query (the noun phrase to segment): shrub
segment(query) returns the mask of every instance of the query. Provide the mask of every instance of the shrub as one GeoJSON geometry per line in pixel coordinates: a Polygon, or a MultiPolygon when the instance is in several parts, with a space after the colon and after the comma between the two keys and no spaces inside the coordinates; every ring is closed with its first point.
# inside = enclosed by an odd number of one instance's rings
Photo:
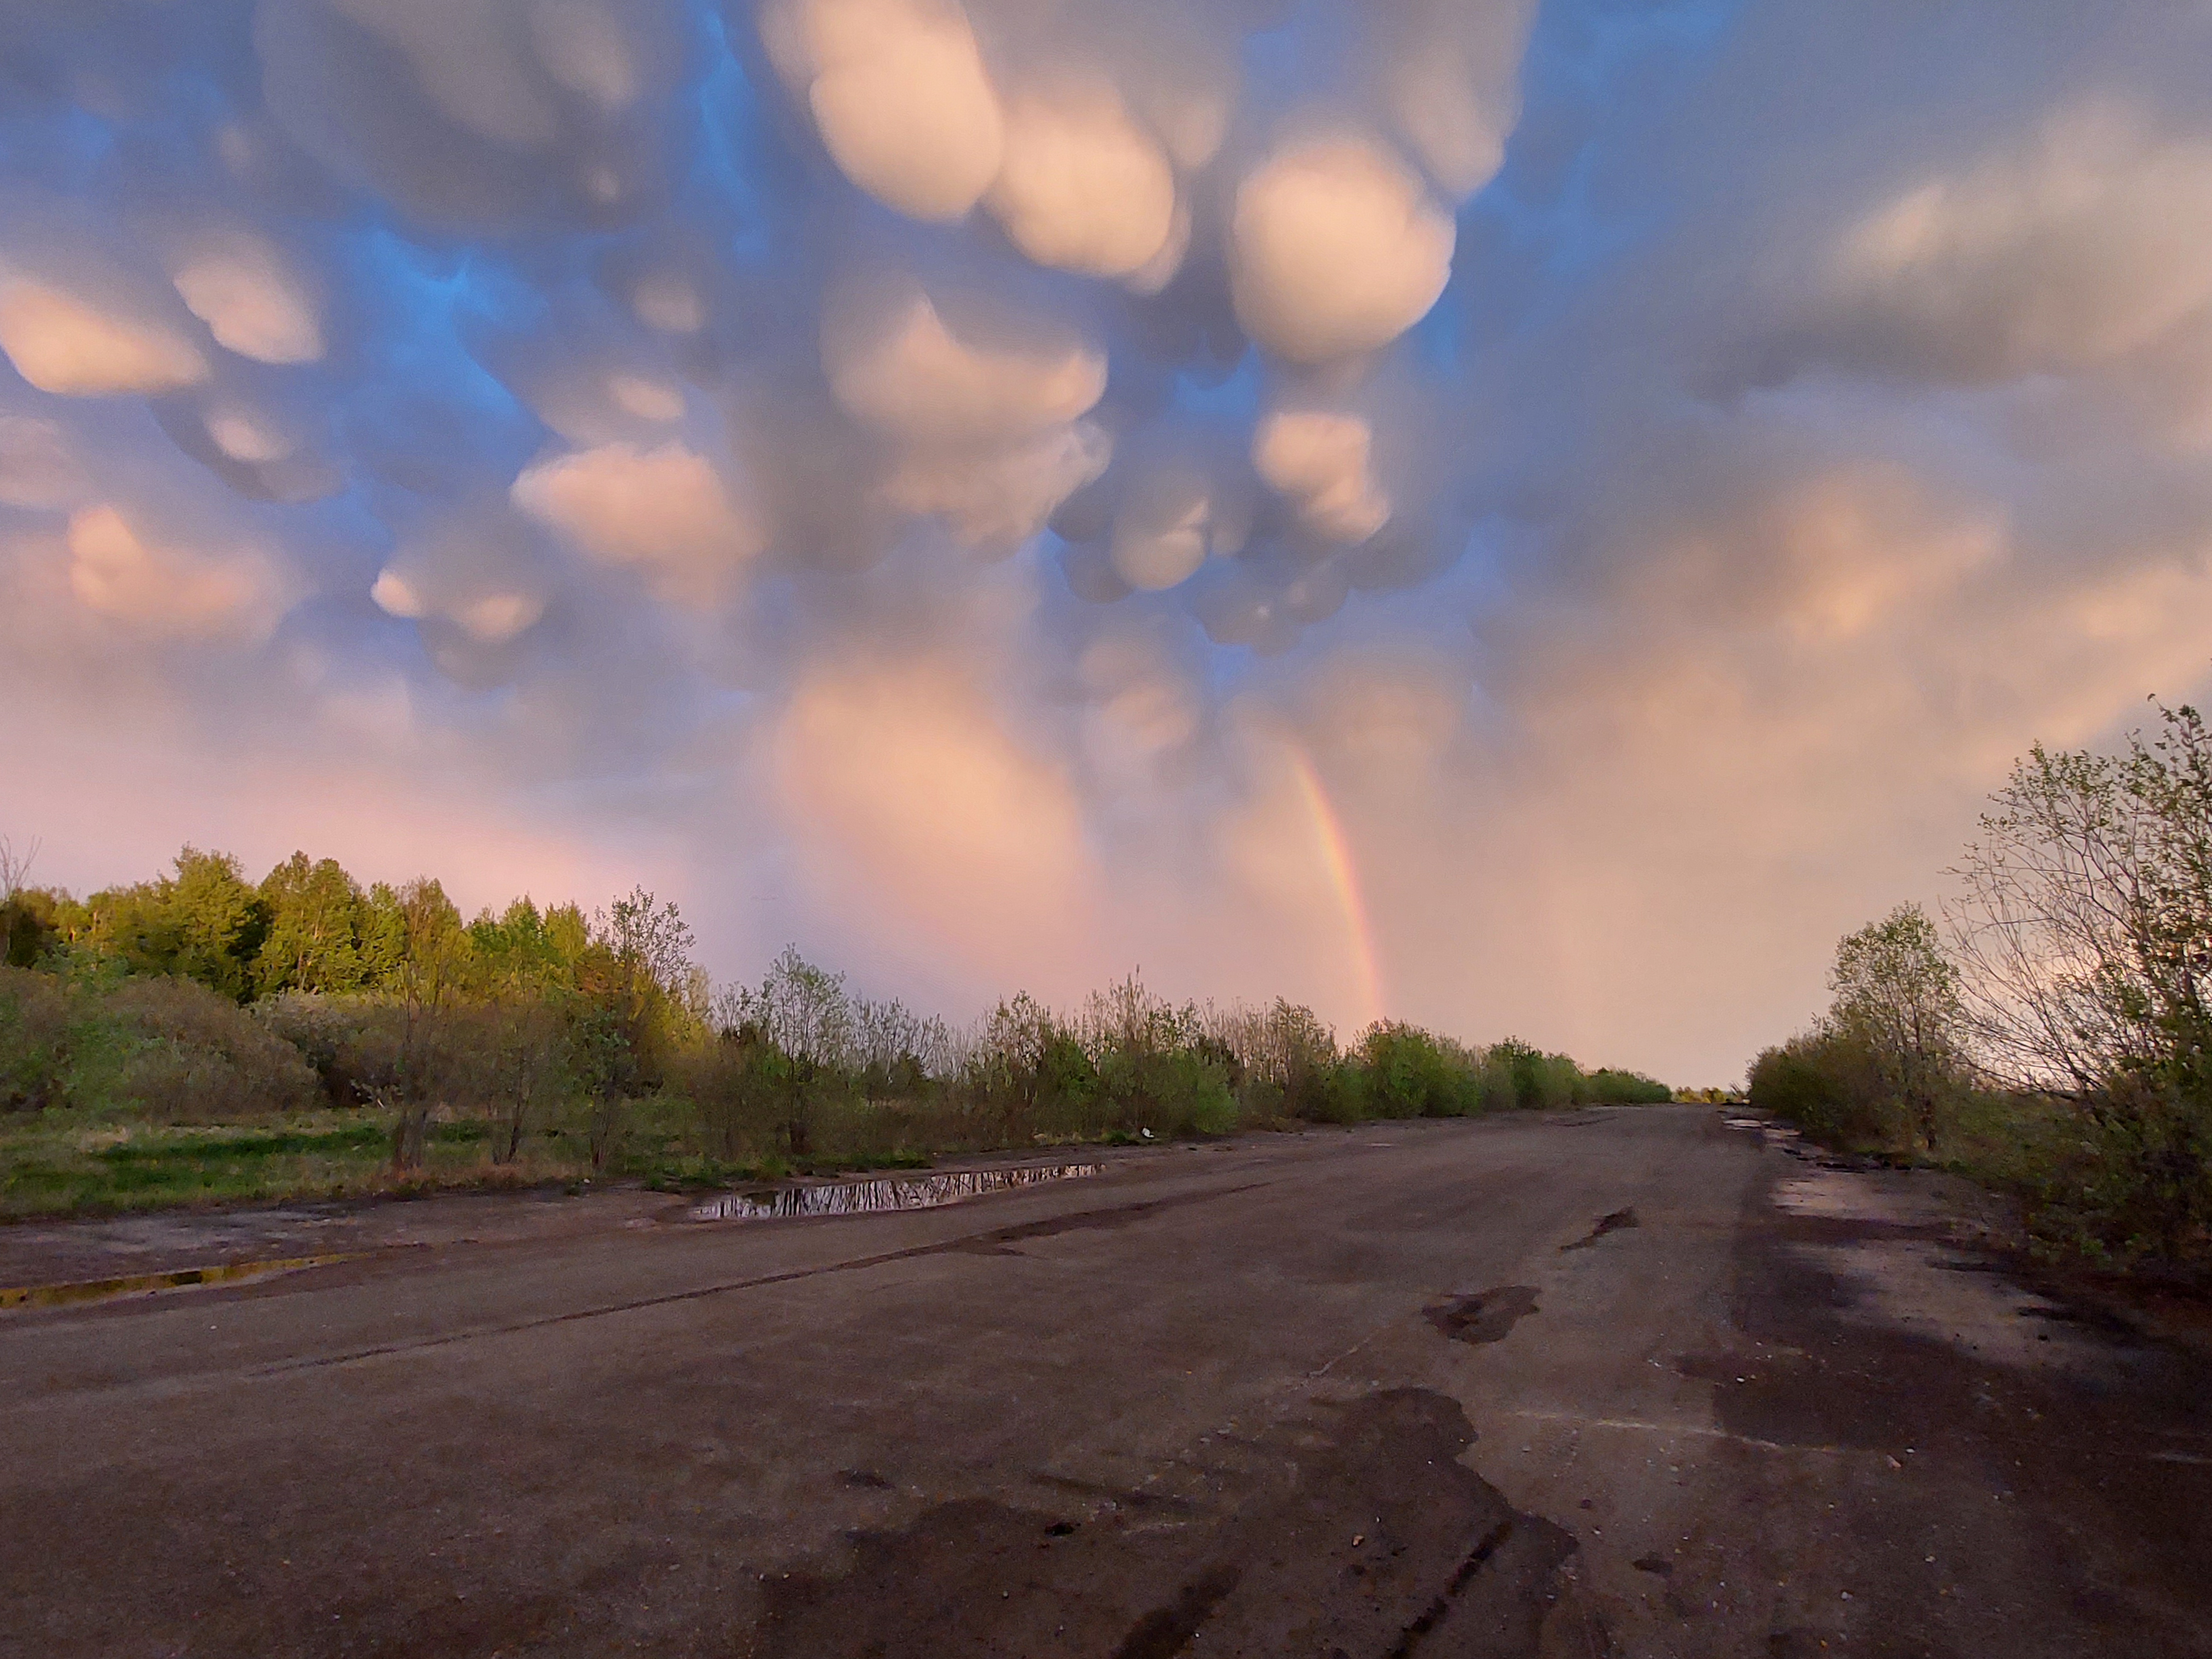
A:
{"type": "Polygon", "coordinates": [[[780,1048],[755,1030],[726,1034],[686,1052],[678,1060],[675,1081],[696,1104],[708,1142],[724,1160],[735,1163],[766,1156],[807,1137],[804,1127],[795,1138],[790,1131],[794,1120],[803,1120],[804,1107],[793,1066],[780,1048]]]}
{"type": "Polygon", "coordinates": [[[1674,1098],[1671,1089],[1642,1073],[1605,1068],[1589,1074],[1587,1080],[1587,1099],[1593,1104],[1635,1104],[1663,1103],[1674,1098]]]}
{"type": "Polygon", "coordinates": [[[229,999],[198,984],[166,975],[129,978],[105,998],[104,1015],[131,1040],[115,1081],[117,1095],[136,1109],[179,1121],[274,1115],[311,1108],[319,1092],[318,1079],[297,1051],[229,999]]]}
{"type": "Polygon", "coordinates": [[[20,1109],[50,1106],[137,1113],[183,1121],[268,1116],[306,1109],[317,1096],[316,1078],[295,1050],[228,998],[191,982],[166,976],[118,977],[94,973],[74,978],[0,967],[0,1106],[20,1109]]]}
{"type": "Polygon", "coordinates": [[[1364,1074],[1364,1103],[1370,1115],[1390,1117],[1468,1115],[1484,1109],[1480,1062],[1466,1050],[1417,1027],[1384,1020],[1368,1029],[1356,1053],[1364,1074]]]}
{"type": "Polygon", "coordinates": [[[1575,1062],[1565,1055],[1548,1054],[1518,1039],[1509,1039],[1493,1046],[1488,1052],[1489,1061],[1504,1068],[1510,1081],[1513,1105],[1522,1109],[1557,1109],[1587,1099],[1583,1074],[1575,1062]]]}
{"type": "Polygon", "coordinates": [[[1875,1060],[1862,1042],[1839,1032],[1818,1032],[1796,1037],[1758,1056],[1750,1073],[1748,1100],[1752,1108],[1794,1125],[1814,1140],[1841,1148],[1864,1151],[1890,1150],[1909,1144],[1914,1128],[1904,1107],[1885,1084],[1875,1060]]]}
{"type": "Polygon", "coordinates": [[[1225,1064],[1192,1048],[1109,1053],[1095,1073],[1097,1097],[1103,1108],[1101,1127],[1151,1131],[1154,1135],[1220,1134],[1234,1131],[1240,1116],[1225,1064]]]}
{"type": "Polygon", "coordinates": [[[54,976],[0,965],[0,1110],[33,1110],[60,1103],[65,1089],[72,1024],[77,1018],[73,1000],[65,984],[54,976]]]}

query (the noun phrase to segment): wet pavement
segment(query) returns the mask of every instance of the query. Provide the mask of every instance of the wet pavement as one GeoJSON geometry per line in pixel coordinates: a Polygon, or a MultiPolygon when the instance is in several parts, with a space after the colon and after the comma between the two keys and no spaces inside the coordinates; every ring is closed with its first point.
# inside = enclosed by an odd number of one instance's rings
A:
{"type": "Polygon", "coordinates": [[[946,1206],[734,1225],[660,1221],[398,1251],[253,1284],[0,1316],[0,1655],[453,1654],[1304,1656],[2212,1655],[2212,1427],[2203,1365],[2100,1310],[2012,1279],[1942,1178],[1831,1169],[1709,1109],[1665,1108],[1330,1132],[1144,1152],[1086,1177],[1020,1184],[946,1206]]]}

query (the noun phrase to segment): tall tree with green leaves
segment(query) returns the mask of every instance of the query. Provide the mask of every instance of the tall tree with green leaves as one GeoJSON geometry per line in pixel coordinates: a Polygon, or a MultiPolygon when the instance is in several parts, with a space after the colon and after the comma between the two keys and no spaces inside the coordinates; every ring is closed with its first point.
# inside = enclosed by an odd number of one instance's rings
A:
{"type": "Polygon", "coordinates": [[[428,1119],[456,1065],[454,1009],[466,988],[471,970],[470,940],[459,913],[435,879],[422,877],[396,890],[379,889],[389,897],[385,925],[394,957],[385,987],[397,1013],[392,1042],[373,1083],[380,1101],[394,1111],[393,1164],[396,1170],[418,1169],[424,1160],[428,1119]]]}
{"type": "Polygon", "coordinates": [[[1835,995],[1829,1018],[1834,1029],[1862,1042],[1884,1087],[1905,1107],[1918,1136],[1931,1152],[1936,1150],[1946,1107],[1957,1096],[1965,1070],[1962,1041],[1964,1021],[1958,972],[1933,921],[1917,903],[1908,903],[1839,941],[1829,984],[1835,995]]]}
{"type": "Polygon", "coordinates": [[[137,886],[96,894],[88,902],[93,945],[120,959],[131,970],[187,977],[241,1002],[253,994],[253,964],[268,933],[269,913],[258,891],[243,878],[237,860],[229,854],[204,852],[188,845],[177,854],[172,874],[137,886]]]}
{"type": "Polygon", "coordinates": [[[258,994],[270,995],[289,991],[331,994],[356,991],[366,984],[369,973],[361,949],[368,903],[356,881],[333,860],[310,861],[303,852],[297,852],[264,877],[258,891],[268,918],[267,933],[254,959],[253,980],[258,994]]]}

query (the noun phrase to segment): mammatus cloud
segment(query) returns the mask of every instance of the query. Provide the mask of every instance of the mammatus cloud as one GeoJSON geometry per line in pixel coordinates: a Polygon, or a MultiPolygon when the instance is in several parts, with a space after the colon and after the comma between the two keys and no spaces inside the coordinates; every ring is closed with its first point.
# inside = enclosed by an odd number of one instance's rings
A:
{"type": "Polygon", "coordinates": [[[1173,993],[1298,996],[1347,1027],[1378,1011],[1713,1081],[1816,1006],[1833,936],[1935,884],[1985,791],[2028,741],[2088,742],[2204,679],[2212,627],[2212,19],[2148,1],[1979,0],[1911,13],[1855,3],[1475,0],[227,0],[0,4],[0,829],[46,839],[51,877],[87,885],[139,874],[188,837],[271,861],[304,843],[380,875],[450,872],[473,902],[516,883],[646,880],[681,899],[728,973],[791,939],[955,1012],[1018,985],[1062,996],[1136,965],[1173,993]]]}
{"type": "Polygon", "coordinates": [[[1455,239],[1455,223],[1409,167],[1370,137],[1344,135],[1294,143],[1267,160],[1237,185],[1229,256],[1238,319],[1257,343],[1292,362],[1314,364],[1387,346],[1430,311],[1449,281],[1455,239]]]}
{"type": "Polygon", "coordinates": [[[148,541],[113,507],[101,506],[73,514],[67,527],[70,591],[84,607],[149,637],[204,640],[211,643],[251,641],[266,636],[283,609],[285,580],[275,560],[254,549],[204,550],[148,541]]]}
{"type": "Polygon", "coordinates": [[[40,391],[75,398],[167,392],[198,383],[208,376],[207,360],[191,341],[155,320],[106,311],[66,291],[29,280],[10,277],[0,281],[0,344],[25,380],[40,391]]]}

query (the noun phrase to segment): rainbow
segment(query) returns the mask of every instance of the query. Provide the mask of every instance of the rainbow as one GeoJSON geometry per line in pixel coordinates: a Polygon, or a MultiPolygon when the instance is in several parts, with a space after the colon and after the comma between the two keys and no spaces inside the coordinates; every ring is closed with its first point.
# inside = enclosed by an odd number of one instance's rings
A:
{"type": "Polygon", "coordinates": [[[1361,1030],[1384,1017],[1387,1001],[1376,942],[1349,837],[1309,754],[1301,744],[1286,744],[1292,774],[1308,810],[1324,866],[1335,894],[1360,1005],[1357,1026],[1361,1030]]]}

